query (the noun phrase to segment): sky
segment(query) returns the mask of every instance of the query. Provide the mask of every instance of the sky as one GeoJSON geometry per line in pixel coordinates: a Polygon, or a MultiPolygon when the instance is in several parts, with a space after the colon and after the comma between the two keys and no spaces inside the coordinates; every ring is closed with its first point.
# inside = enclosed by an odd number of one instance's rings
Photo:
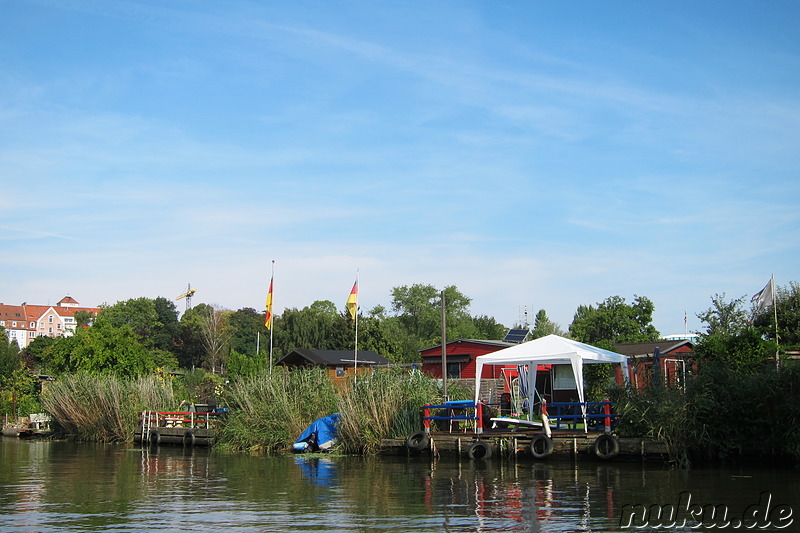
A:
{"type": "Polygon", "coordinates": [[[594,305],[612,296],[646,296],[655,304],[654,325],[663,335],[702,329],[697,315],[710,307],[713,294],[750,298],[774,276],[779,287],[800,280],[800,34],[800,4],[788,1],[552,2],[528,1],[234,1],[0,0],[0,303],[53,304],[68,294],[87,307],[141,297],[177,297],[190,285],[197,290],[193,303],[262,310],[274,264],[274,312],[328,299],[342,308],[357,277],[361,311],[391,304],[392,288],[416,283],[455,287],[472,299],[471,314],[491,316],[509,328],[542,309],[566,330],[579,305],[594,305]]]}

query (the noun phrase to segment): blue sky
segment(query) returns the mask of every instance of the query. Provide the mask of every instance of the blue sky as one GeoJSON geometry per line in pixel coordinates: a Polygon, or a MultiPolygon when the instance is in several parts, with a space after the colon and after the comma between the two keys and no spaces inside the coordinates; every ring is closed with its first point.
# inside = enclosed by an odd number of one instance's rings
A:
{"type": "Polygon", "coordinates": [[[719,2],[236,1],[0,1],[0,302],[54,303],[68,293],[86,306],[138,297],[177,296],[191,283],[199,300],[228,308],[263,307],[273,259],[275,263],[275,311],[328,299],[343,307],[358,270],[361,309],[390,304],[391,287],[415,283],[454,285],[473,300],[471,313],[489,315],[509,326],[542,307],[566,330],[579,304],[595,304],[610,296],[646,295],[656,306],[654,325],[664,334],[684,332],[684,311],[691,331],[701,328],[695,315],[709,307],[713,293],[748,297],[762,288],[773,272],[779,285],[799,280],[800,171],[800,5],[794,2],[719,2]]]}

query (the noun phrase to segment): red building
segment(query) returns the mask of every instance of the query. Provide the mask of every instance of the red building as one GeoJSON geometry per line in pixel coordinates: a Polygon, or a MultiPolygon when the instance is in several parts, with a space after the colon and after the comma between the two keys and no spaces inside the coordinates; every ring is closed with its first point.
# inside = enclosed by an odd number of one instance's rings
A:
{"type": "MultiPolygon", "coordinates": [[[[618,353],[628,356],[628,363],[630,383],[633,388],[640,389],[651,383],[654,368],[655,356],[655,349],[659,347],[658,366],[659,374],[665,382],[674,385],[681,385],[685,382],[687,375],[693,370],[690,359],[693,355],[693,343],[689,340],[661,340],[656,342],[614,344],[613,349],[618,353]]],[[[623,381],[619,369],[617,369],[617,383],[622,385],[623,381]]]]}
{"type": "MultiPolygon", "coordinates": [[[[446,347],[447,365],[447,378],[452,379],[475,379],[475,360],[478,356],[493,352],[516,345],[514,343],[499,341],[464,339],[457,339],[447,343],[446,347]]],[[[443,378],[442,367],[442,348],[440,344],[420,351],[422,362],[422,372],[435,379],[443,378]]],[[[486,365],[483,369],[482,379],[492,379],[501,377],[501,366],[486,365]]]]}

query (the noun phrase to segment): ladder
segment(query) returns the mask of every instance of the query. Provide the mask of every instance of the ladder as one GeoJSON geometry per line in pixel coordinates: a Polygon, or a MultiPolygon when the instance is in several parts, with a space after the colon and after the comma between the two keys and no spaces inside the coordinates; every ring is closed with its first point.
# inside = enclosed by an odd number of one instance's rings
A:
{"type": "Polygon", "coordinates": [[[142,443],[149,442],[150,438],[150,433],[152,426],[152,415],[155,414],[151,411],[145,411],[142,415],[142,443]]]}

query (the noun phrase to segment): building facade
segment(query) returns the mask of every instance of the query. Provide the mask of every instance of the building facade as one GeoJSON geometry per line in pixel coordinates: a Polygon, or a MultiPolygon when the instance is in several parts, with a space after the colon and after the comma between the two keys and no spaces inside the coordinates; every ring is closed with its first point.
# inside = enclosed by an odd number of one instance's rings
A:
{"type": "Polygon", "coordinates": [[[25,303],[18,305],[9,305],[0,303],[0,327],[4,328],[10,341],[16,342],[20,349],[27,347],[36,337],[44,336],[55,337],[68,337],[74,335],[77,325],[75,314],[80,311],[87,313],[93,317],[99,313],[100,308],[94,307],[82,307],[72,296],[65,296],[55,305],[29,305],[25,303]]]}

